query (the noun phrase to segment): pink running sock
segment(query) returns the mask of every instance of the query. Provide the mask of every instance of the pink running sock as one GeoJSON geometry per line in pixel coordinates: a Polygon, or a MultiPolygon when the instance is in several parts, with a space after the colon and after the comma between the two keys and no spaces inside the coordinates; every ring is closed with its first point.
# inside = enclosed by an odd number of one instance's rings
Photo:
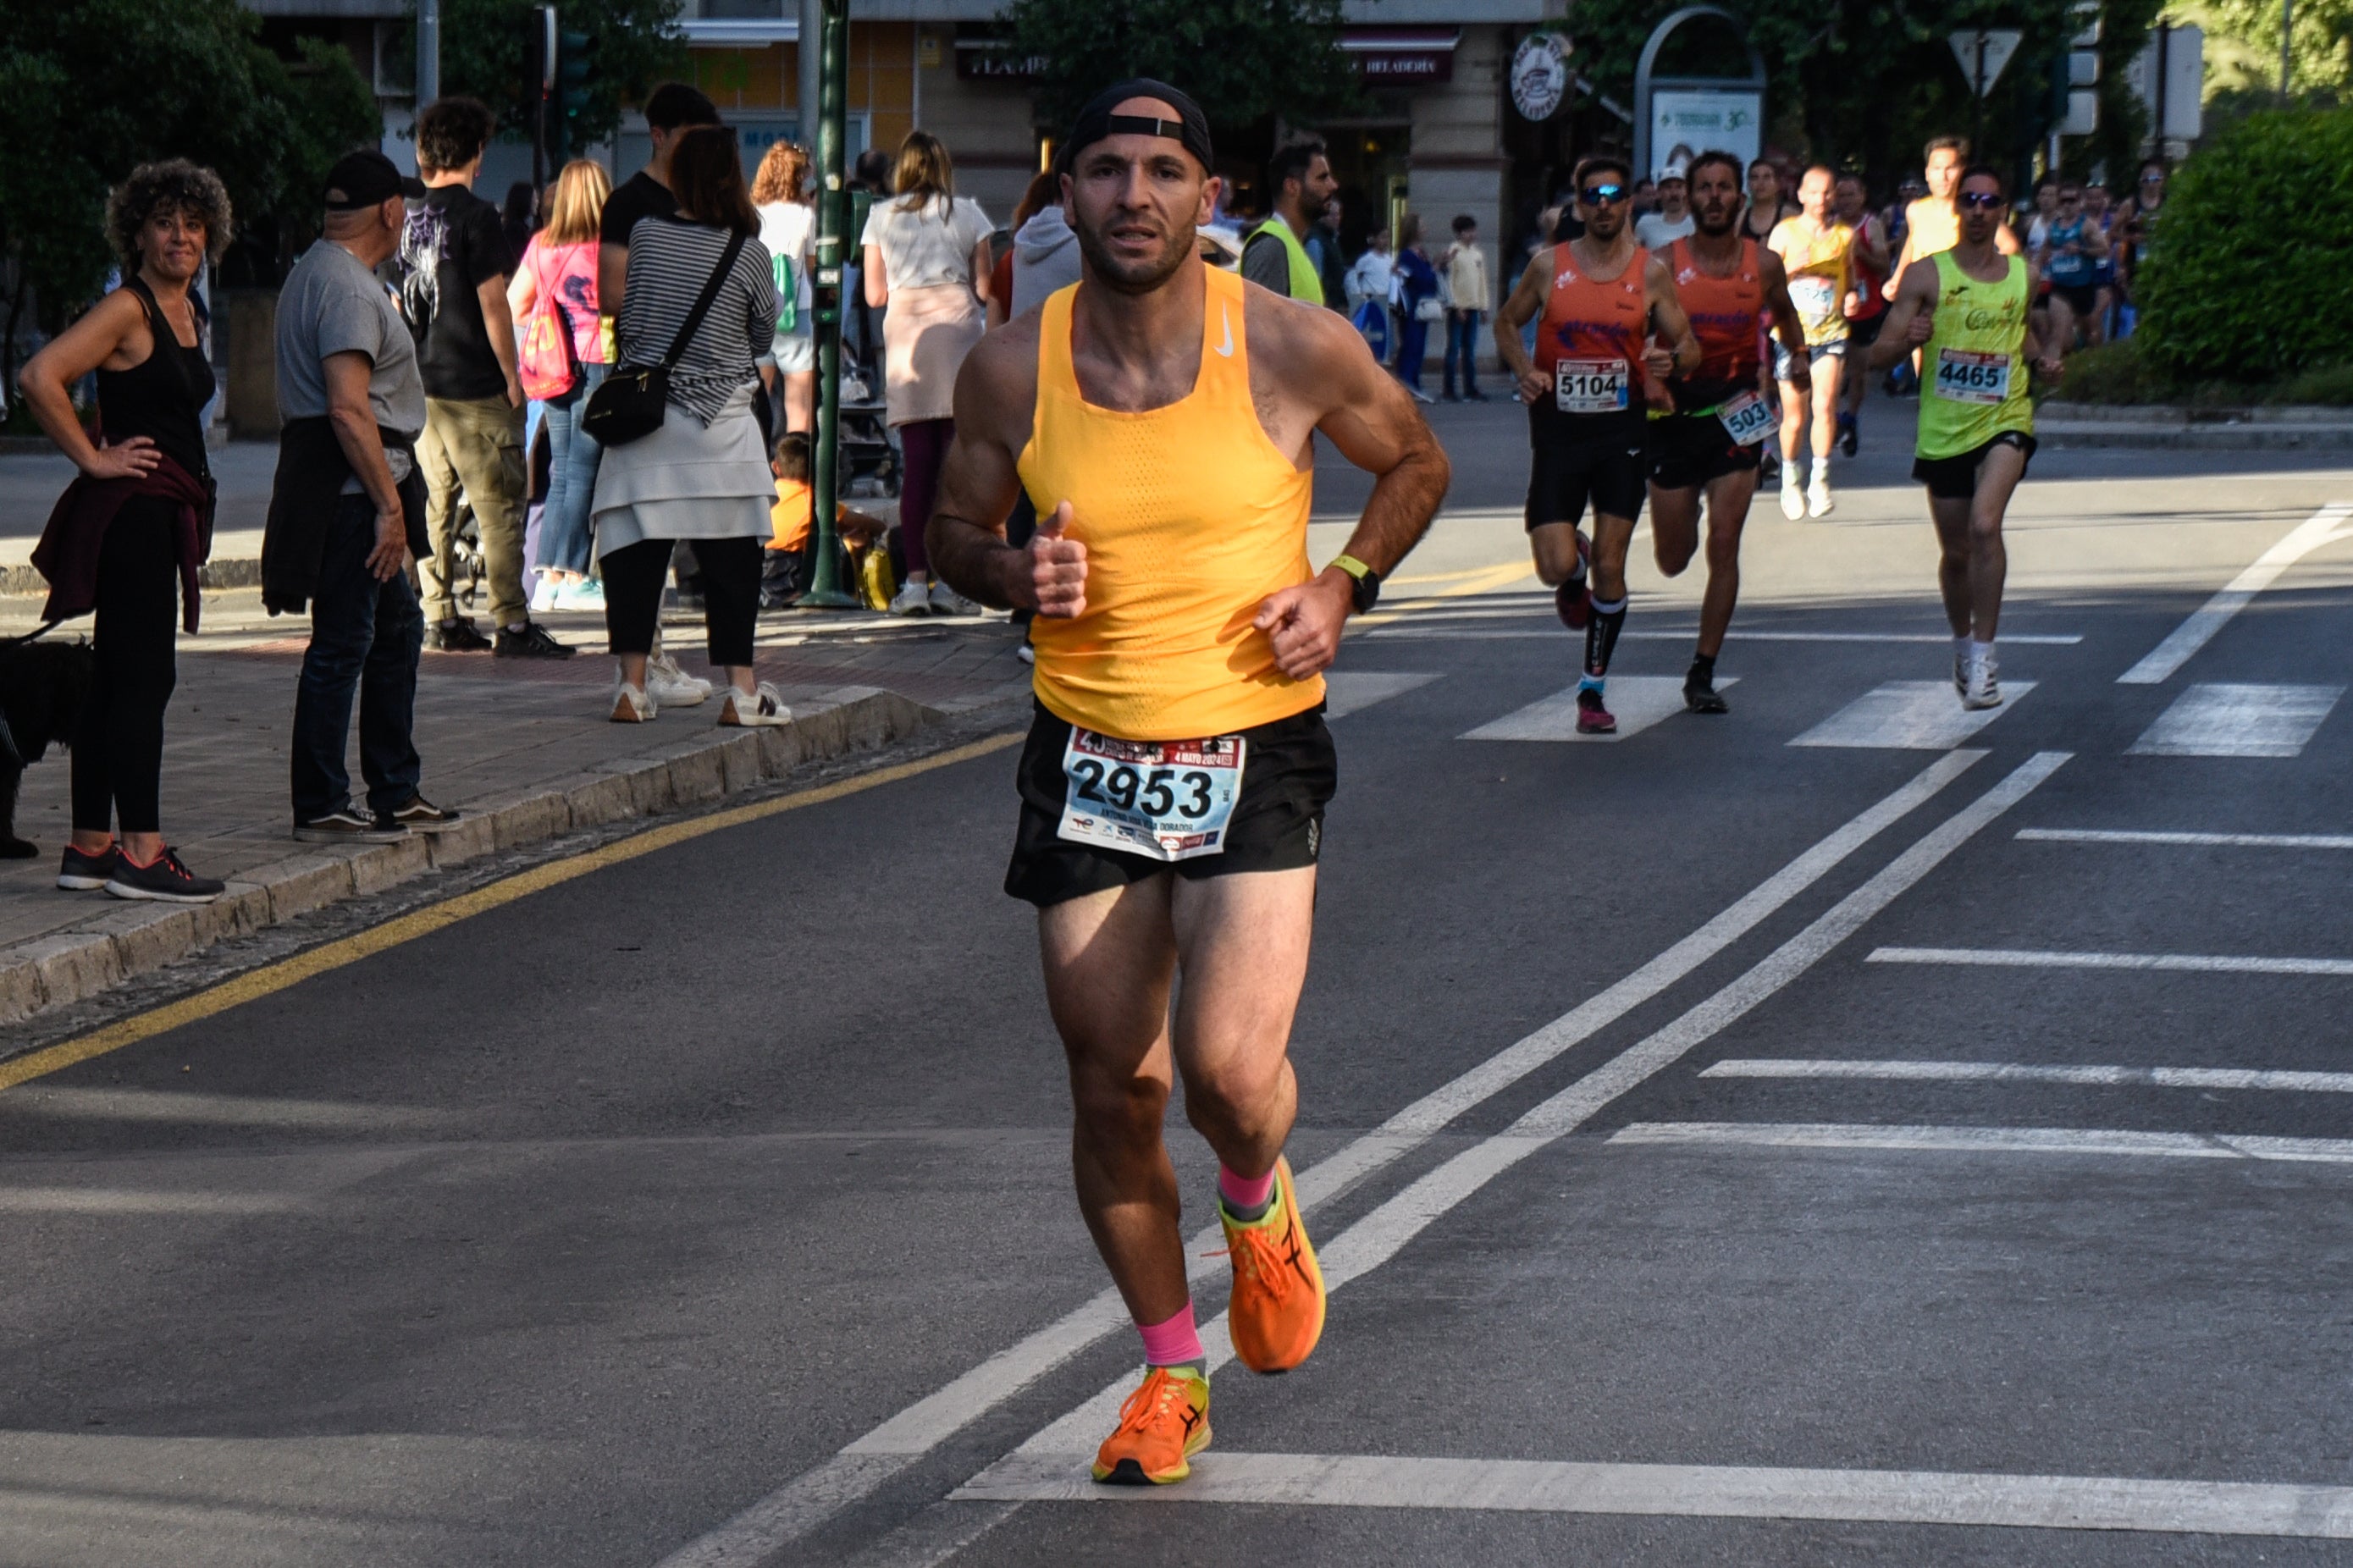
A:
{"type": "Polygon", "coordinates": [[[1271,1203],[1276,1180],[1276,1173],[1271,1169],[1257,1179],[1241,1176],[1220,1164],[1218,1177],[1218,1189],[1228,1208],[1238,1217],[1254,1217],[1263,1214],[1271,1203]]]}
{"type": "Polygon", "coordinates": [[[1148,1366],[1177,1366],[1206,1362],[1206,1354],[1198,1333],[1193,1305],[1189,1300],[1178,1313],[1157,1324],[1137,1324],[1144,1343],[1148,1366]]]}

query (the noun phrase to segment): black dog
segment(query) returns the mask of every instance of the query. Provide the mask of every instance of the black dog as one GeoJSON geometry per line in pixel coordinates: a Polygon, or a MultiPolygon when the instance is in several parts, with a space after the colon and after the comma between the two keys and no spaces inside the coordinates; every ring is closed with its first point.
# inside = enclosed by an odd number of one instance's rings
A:
{"type": "Polygon", "coordinates": [[[50,745],[67,746],[73,737],[94,670],[94,657],[88,642],[50,643],[21,638],[0,642],[0,858],[27,858],[40,852],[36,845],[15,836],[14,818],[21,779],[27,763],[40,760],[50,745]]]}

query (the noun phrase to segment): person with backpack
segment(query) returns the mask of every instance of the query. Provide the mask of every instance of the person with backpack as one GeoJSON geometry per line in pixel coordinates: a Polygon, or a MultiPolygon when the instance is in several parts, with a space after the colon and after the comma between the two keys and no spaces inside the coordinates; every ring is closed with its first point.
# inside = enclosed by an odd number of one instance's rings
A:
{"type": "Polygon", "coordinates": [[[816,387],[814,297],[808,279],[816,217],[807,192],[810,156],[803,147],[779,139],[764,153],[752,184],[752,198],[760,217],[762,244],[769,251],[777,296],[778,320],[771,352],[782,395],[782,433],[813,429],[816,387]]]}
{"type": "Polygon", "coordinates": [[[526,480],[522,438],[524,402],[506,284],[515,266],[499,209],[472,192],[496,119],[488,106],[471,98],[444,98],[427,105],[415,122],[417,156],[425,195],[407,212],[397,255],[402,309],[417,343],[428,414],[417,455],[427,489],[428,554],[418,562],[428,646],[444,652],[491,651],[508,657],[567,657],[575,651],[531,622],[522,582],[526,480]],[[460,499],[473,512],[487,574],[495,642],[458,614],[453,586],[460,499]]]}
{"type": "Polygon", "coordinates": [[[540,607],[602,611],[603,585],[591,573],[589,510],[602,448],[580,426],[580,416],[609,369],[610,354],[597,293],[599,221],[611,187],[603,165],[582,158],[561,170],[551,195],[547,224],[528,241],[507,296],[512,318],[524,323],[519,369],[525,392],[541,403],[551,459],[535,564],[543,579],[540,607]]]}

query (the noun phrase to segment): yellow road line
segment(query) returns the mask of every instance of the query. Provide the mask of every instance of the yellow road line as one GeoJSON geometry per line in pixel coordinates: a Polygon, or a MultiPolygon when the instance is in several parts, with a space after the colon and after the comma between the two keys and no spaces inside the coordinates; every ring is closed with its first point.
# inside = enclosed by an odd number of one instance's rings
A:
{"type": "Polygon", "coordinates": [[[1443,590],[1400,603],[1396,607],[1351,619],[1349,628],[1368,627],[1398,620],[1416,607],[1493,591],[1534,574],[1534,565],[1524,561],[1478,570],[1477,574],[1443,590]]]}
{"type": "Polygon", "coordinates": [[[1003,750],[1022,739],[1024,731],[999,733],[948,751],[799,792],[655,827],[516,874],[264,967],[90,1033],[0,1064],[0,1091],[228,1010],[562,883],[706,835],[783,813],[818,805],[1003,750]]]}

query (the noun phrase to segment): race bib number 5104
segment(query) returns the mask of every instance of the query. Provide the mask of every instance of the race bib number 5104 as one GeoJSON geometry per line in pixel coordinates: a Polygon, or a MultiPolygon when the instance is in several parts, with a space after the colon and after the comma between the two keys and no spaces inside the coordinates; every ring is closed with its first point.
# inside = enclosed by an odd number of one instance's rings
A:
{"type": "Polygon", "coordinates": [[[1948,347],[1940,350],[1934,378],[1935,395],[1945,399],[1976,405],[1992,405],[2003,403],[2009,397],[2013,361],[2009,354],[1977,353],[1948,347]]]}
{"type": "Polygon", "coordinates": [[[1562,413],[1587,415],[1624,412],[1630,405],[1630,363],[1624,359],[1563,359],[1556,363],[1556,400],[1557,409],[1562,413]]]}
{"type": "Polygon", "coordinates": [[[1247,744],[1238,734],[1167,742],[1128,742],[1073,727],[1062,761],[1068,791],[1057,834],[1061,838],[1172,862],[1222,852],[1241,783],[1247,744]]]}

